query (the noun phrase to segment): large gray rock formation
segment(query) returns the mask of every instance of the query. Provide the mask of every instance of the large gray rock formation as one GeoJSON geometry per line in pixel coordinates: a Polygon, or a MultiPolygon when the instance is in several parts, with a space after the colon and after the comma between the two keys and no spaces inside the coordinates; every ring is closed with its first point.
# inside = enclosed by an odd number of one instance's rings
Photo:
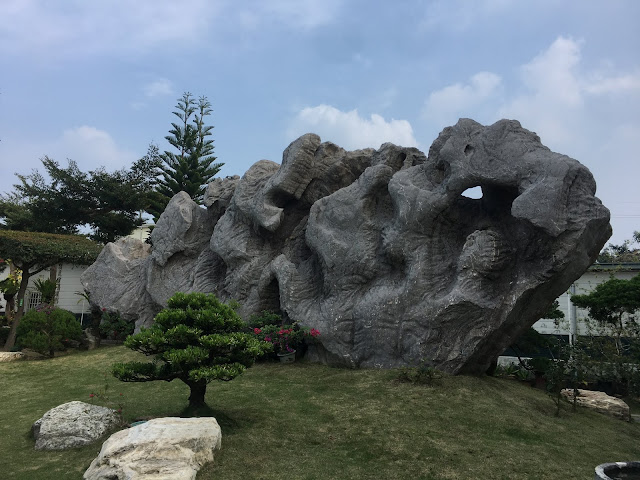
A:
{"type": "Polygon", "coordinates": [[[265,160],[255,163],[242,178],[217,179],[207,190],[206,209],[195,205],[185,194],[178,194],[171,201],[153,233],[151,253],[124,240],[108,246],[81,279],[96,304],[136,318],[138,326],[151,324],[153,316],[175,291],[203,291],[240,302],[243,317],[264,310],[279,311],[293,320],[322,331],[322,345],[311,352],[315,359],[353,366],[400,366],[426,360],[445,371],[479,373],[542,314],[594,260],[611,233],[608,211],[595,196],[595,182],[589,171],[574,159],[549,151],[534,133],[524,130],[517,121],[503,120],[485,127],[467,118],[444,130],[430,148],[428,158],[417,149],[385,144],[378,150],[368,149],[349,152],[312,134],[301,136],[284,151],[282,165],[265,160]],[[466,198],[464,191],[478,185],[482,190],[482,199],[466,198]],[[105,266],[109,266],[116,278],[104,279],[105,266]],[[109,288],[110,282],[119,282],[120,287],[109,288]]]}

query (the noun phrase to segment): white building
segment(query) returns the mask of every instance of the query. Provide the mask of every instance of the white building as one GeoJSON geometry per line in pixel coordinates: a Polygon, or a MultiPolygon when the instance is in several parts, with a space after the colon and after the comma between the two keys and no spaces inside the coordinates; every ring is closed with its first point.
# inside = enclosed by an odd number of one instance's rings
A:
{"type": "Polygon", "coordinates": [[[587,310],[575,307],[570,300],[571,294],[586,294],[593,290],[597,285],[606,281],[613,277],[628,280],[640,274],[640,263],[626,263],[624,264],[594,264],[571,286],[569,290],[558,298],[559,308],[566,317],[557,324],[554,320],[542,319],[532,325],[534,329],[543,334],[567,335],[571,338],[576,335],[587,334],[585,320],[588,316],[587,310]]]}
{"type": "MultiPolygon", "coordinates": [[[[89,314],[90,310],[89,304],[84,297],[79,294],[83,293],[83,288],[80,281],[80,277],[86,268],[86,266],[67,264],[62,264],[57,266],[57,273],[58,285],[56,306],[68,310],[72,312],[81,318],[89,314]]],[[[41,297],[35,286],[34,282],[38,279],[48,279],[50,274],[48,269],[46,269],[30,278],[28,287],[25,297],[25,312],[41,303],[41,297]]],[[[145,224],[135,230],[128,236],[134,238],[144,241],[149,237],[151,225],[145,224]]],[[[0,292],[0,312],[4,312],[6,302],[0,292]]],[[[10,269],[6,268],[4,272],[0,274],[0,280],[7,278],[10,269]]]]}

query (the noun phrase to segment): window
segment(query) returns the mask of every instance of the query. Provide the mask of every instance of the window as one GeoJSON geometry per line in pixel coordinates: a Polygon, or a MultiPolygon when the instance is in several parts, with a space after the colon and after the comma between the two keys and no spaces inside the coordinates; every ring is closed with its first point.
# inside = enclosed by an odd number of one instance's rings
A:
{"type": "Polygon", "coordinates": [[[37,307],[38,305],[42,303],[42,297],[40,292],[35,290],[31,291],[28,291],[27,296],[25,312],[37,307]]]}

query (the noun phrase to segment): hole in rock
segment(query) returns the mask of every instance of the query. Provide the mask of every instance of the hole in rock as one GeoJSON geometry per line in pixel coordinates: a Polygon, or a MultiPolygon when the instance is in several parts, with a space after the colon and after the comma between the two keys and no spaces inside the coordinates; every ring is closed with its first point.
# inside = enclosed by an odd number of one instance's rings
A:
{"type": "Polygon", "coordinates": [[[488,185],[482,187],[483,195],[483,209],[490,213],[510,214],[513,201],[518,197],[519,193],[518,188],[514,186],[502,185],[488,185]]]}
{"type": "Polygon", "coordinates": [[[468,198],[475,199],[479,199],[483,197],[483,192],[481,187],[480,186],[477,186],[466,189],[461,195],[468,198]]]}
{"type": "Polygon", "coordinates": [[[268,311],[282,316],[284,320],[288,319],[286,312],[281,308],[280,299],[280,294],[278,281],[274,278],[265,289],[260,292],[260,311],[268,311]]]}
{"type": "Polygon", "coordinates": [[[295,197],[289,193],[283,190],[279,189],[273,189],[268,195],[267,199],[271,201],[276,207],[285,209],[293,204],[297,201],[295,197]]]}
{"type": "Polygon", "coordinates": [[[472,154],[474,150],[474,147],[468,144],[465,147],[464,152],[466,156],[468,156],[472,154]]]}

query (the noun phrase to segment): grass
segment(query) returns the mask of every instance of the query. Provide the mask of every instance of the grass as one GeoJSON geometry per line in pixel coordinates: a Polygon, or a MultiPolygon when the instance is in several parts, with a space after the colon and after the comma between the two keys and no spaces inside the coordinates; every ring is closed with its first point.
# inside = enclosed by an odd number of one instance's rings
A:
{"type": "MultiPolygon", "coordinates": [[[[286,364],[260,363],[232,382],[210,384],[206,399],[211,408],[197,413],[215,416],[223,431],[223,445],[214,462],[202,468],[197,479],[413,479],[592,479],[594,467],[602,462],[640,459],[640,424],[624,422],[584,410],[571,413],[569,404],[556,419],[552,402],[543,392],[505,378],[445,377],[439,385],[429,387],[397,382],[393,371],[338,369],[303,363],[286,364]]],[[[50,408],[72,400],[89,400],[89,393],[102,389],[110,363],[131,359],[137,355],[121,347],[111,347],[47,360],[0,364],[0,468],[4,479],[79,479],[99,450],[102,443],[62,452],[35,452],[30,432],[31,424],[50,408]]],[[[107,376],[110,391],[125,396],[125,421],[148,417],[186,415],[188,388],[181,383],[154,382],[143,384],[123,384],[107,376]]]]}

